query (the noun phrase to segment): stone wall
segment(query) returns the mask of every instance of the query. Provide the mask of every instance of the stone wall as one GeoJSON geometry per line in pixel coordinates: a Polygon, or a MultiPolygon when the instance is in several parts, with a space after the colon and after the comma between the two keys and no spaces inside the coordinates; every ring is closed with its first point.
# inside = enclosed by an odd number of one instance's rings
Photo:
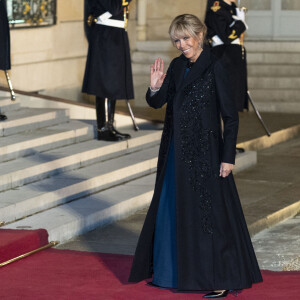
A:
{"type": "Polygon", "coordinates": [[[163,40],[168,39],[168,29],[171,22],[173,18],[180,14],[189,13],[196,15],[202,20],[204,19],[207,0],[176,0],[178,1],[170,0],[163,0],[165,1],[157,0],[148,0],[147,5],[147,39],[152,40],[163,40]]]}
{"type": "MultiPolygon", "coordinates": [[[[82,82],[88,45],[84,35],[83,24],[83,4],[84,0],[57,0],[57,24],[53,26],[41,28],[19,29],[11,29],[11,46],[12,68],[10,75],[14,88],[26,91],[41,91],[65,88],[80,87],[82,82]]],[[[193,13],[203,18],[206,0],[179,0],[175,1],[167,0],[162,1],[158,0],[147,0],[147,39],[152,40],[168,39],[168,27],[171,21],[176,15],[184,13],[193,13]]],[[[131,50],[135,50],[136,38],[136,30],[137,10],[138,0],[132,0],[130,8],[130,17],[128,28],[131,50]]],[[[4,72],[0,72],[0,85],[7,86],[6,82],[4,72]]]]}
{"type": "MultiPolygon", "coordinates": [[[[87,43],[84,36],[82,20],[83,18],[83,0],[57,0],[57,24],[53,26],[47,27],[23,29],[15,29],[11,30],[11,49],[12,69],[10,72],[13,85],[15,89],[19,89],[27,91],[38,91],[46,89],[58,88],[62,86],[66,86],[77,85],[82,79],[86,53],[87,51],[87,43]]],[[[5,79],[2,73],[0,80],[1,85],[6,85],[5,79]]]]}

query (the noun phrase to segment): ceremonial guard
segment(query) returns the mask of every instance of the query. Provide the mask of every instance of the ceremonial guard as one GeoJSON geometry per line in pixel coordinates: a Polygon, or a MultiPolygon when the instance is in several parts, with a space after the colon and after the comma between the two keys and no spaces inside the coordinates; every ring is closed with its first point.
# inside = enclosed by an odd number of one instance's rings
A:
{"type": "MultiPolygon", "coordinates": [[[[2,70],[6,72],[11,68],[10,53],[10,38],[9,27],[6,8],[6,1],[2,0],[0,0],[0,70],[2,70]]],[[[7,119],[6,115],[0,113],[0,121],[2,121],[7,119]]]]}
{"type": "Polygon", "coordinates": [[[230,75],[232,89],[236,105],[237,111],[243,111],[243,109],[248,109],[247,80],[246,51],[242,43],[243,39],[243,35],[247,28],[245,21],[245,15],[244,11],[236,7],[235,0],[230,0],[212,1],[208,0],[208,4],[205,22],[208,29],[207,37],[212,49],[213,54],[218,58],[223,60],[223,63],[229,71],[230,75]]]}
{"type": "Polygon", "coordinates": [[[130,138],[130,135],[121,133],[114,128],[114,118],[116,99],[122,99],[126,100],[134,98],[129,42],[126,30],[130,0],[85,0],[85,32],[89,43],[89,47],[83,84],[82,92],[96,96],[96,109],[98,133],[98,140],[116,141],[130,138]]]}

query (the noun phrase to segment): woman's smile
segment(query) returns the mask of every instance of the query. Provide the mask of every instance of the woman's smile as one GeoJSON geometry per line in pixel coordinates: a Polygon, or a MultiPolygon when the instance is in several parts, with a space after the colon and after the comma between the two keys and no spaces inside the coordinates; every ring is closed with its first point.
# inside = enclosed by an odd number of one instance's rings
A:
{"type": "Polygon", "coordinates": [[[191,50],[191,48],[189,48],[185,50],[182,50],[182,53],[185,53],[191,50]]]}
{"type": "Polygon", "coordinates": [[[191,36],[185,36],[180,38],[179,38],[174,41],[175,44],[177,49],[182,52],[185,57],[189,59],[191,62],[195,62],[199,56],[202,51],[202,49],[199,45],[199,40],[198,40],[191,36]]]}

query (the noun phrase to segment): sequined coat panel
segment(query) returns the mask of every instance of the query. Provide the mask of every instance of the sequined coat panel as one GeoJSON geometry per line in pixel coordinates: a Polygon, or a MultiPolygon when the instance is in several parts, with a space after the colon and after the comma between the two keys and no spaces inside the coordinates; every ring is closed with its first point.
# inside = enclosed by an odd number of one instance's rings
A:
{"type": "Polygon", "coordinates": [[[148,90],[146,98],[150,106],[158,108],[167,103],[165,122],[159,154],[157,176],[153,198],[139,240],[130,276],[129,281],[136,282],[152,276],[153,237],[155,226],[155,221],[167,160],[168,151],[172,136],[174,143],[175,166],[176,203],[178,282],[178,288],[185,290],[233,289],[250,287],[252,283],[261,280],[260,274],[232,175],[224,179],[219,177],[220,162],[235,163],[235,149],[238,127],[238,116],[230,91],[227,87],[228,77],[220,62],[215,62],[208,49],[203,51],[185,79],[184,75],[186,68],[187,61],[182,55],[171,62],[163,85],[158,93],[151,97],[148,90]],[[224,123],[224,131],[221,135],[220,114],[224,123]]]}

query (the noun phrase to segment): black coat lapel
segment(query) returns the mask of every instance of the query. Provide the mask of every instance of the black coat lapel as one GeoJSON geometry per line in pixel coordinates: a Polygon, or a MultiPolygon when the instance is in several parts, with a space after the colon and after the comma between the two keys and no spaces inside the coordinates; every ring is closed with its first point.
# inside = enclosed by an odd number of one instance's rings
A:
{"type": "MultiPolygon", "coordinates": [[[[195,63],[184,80],[183,83],[182,87],[184,87],[188,85],[188,84],[192,82],[196,79],[202,76],[207,69],[210,65],[212,61],[211,56],[210,50],[208,49],[204,49],[195,63]]],[[[184,69],[185,71],[185,66],[184,69]]]]}
{"type": "Polygon", "coordinates": [[[188,60],[185,58],[183,54],[178,58],[178,59],[174,65],[174,76],[176,88],[176,90],[180,90],[179,89],[182,84],[184,79],[184,74],[186,69],[187,63],[188,60]]]}

